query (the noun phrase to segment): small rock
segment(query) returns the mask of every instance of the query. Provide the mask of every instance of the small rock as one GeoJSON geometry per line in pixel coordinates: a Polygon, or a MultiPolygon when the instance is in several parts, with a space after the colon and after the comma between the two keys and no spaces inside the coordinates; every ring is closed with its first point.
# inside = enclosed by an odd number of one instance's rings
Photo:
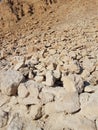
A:
{"type": "Polygon", "coordinates": [[[54,97],[53,94],[46,92],[47,93],[41,92],[39,96],[41,100],[42,104],[45,104],[49,102],[53,101],[54,97]]]}
{"type": "Polygon", "coordinates": [[[0,107],[9,102],[10,101],[10,97],[1,93],[0,94],[0,107]]]}
{"type": "Polygon", "coordinates": [[[75,92],[76,90],[75,83],[67,76],[62,78],[63,84],[64,87],[67,92],[75,92]]]}
{"type": "Polygon", "coordinates": [[[7,128],[7,130],[22,130],[23,128],[23,123],[20,117],[16,114],[15,117],[14,116],[7,128]]]}
{"type": "Polygon", "coordinates": [[[87,105],[88,102],[91,95],[91,94],[84,92],[86,93],[81,93],[80,96],[80,100],[81,108],[86,105],[87,105]]]}
{"type": "Polygon", "coordinates": [[[44,79],[44,77],[39,75],[37,75],[34,79],[36,82],[41,83],[44,79]]]}
{"type": "Polygon", "coordinates": [[[82,74],[81,75],[82,78],[84,79],[90,76],[90,72],[86,70],[83,70],[82,74]]]}
{"type": "Polygon", "coordinates": [[[56,110],[55,103],[53,102],[49,102],[45,105],[44,110],[45,115],[49,115],[57,112],[56,110]]]}
{"type": "Polygon", "coordinates": [[[53,86],[55,82],[54,75],[53,77],[53,72],[51,71],[47,71],[46,76],[46,85],[50,87],[54,87],[53,86]]]}
{"type": "Polygon", "coordinates": [[[80,76],[75,74],[73,75],[63,76],[62,79],[64,87],[66,90],[66,91],[71,92],[69,91],[73,92],[72,91],[74,92],[77,91],[79,93],[83,92],[84,88],[84,83],[80,76]]]}
{"type": "Polygon", "coordinates": [[[28,105],[35,105],[40,103],[40,100],[38,98],[30,96],[27,96],[29,97],[22,99],[24,98],[18,98],[18,102],[19,104],[28,105]]]}
{"type": "Polygon", "coordinates": [[[53,77],[54,75],[55,79],[59,79],[61,76],[61,72],[58,70],[54,70],[53,73],[53,77]]]}
{"type": "Polygon", "coordinates": [[[18,96],[22,98],[24,98],[28,96],[29,92],[25,85],[26,84],[21,83],[18,88],[18,96]]]}
{"type": "Polygon", "coordinates": [[[37,98],[39,94],[40,86],[41,88],[40,84],[39,84],[36,82],[32,80],[30,80],[24,84],[26,85],[26,86],[29,92],[30,96],[36,97],[37,98]]]}
{"type": "Polygon", "coordinates": [[[42,117],[42,107],[39,105],[32,105],[30,108],[30,113],[29,113],[31,117],[33,120],[37,120],[42,117]]]}
{"type": "Polygon", "coordinates": [[[14,70],[18,70],[24,65],[25,59],[23,56],[15,56],[12,60],[13,65],[14,63],[14,70]]]}
{"type": "Polygon", "coordinates": [[[1,110],[0,111],[0,128],[5,127],[3,126],[7,125],[8,118],[8,114],[5,112],[1,110]]]}

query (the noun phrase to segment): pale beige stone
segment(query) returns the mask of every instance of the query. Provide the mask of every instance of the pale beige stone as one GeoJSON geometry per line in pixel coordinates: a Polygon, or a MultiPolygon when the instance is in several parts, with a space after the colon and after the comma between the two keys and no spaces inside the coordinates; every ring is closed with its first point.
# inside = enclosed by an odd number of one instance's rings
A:
{"type": "Polygon", "coordinates": [[[20,72],[13,70],[9,70],[2,73],[0,88],[2,92],[3,93],[7,95],[15,95],[17,93],[17,89],[20,83],[23,79],[24,78],[22,74],[20,72]]]}
{"type": "Polygon", "coordinates": [[[31,118],[34,120],[36,120],[42,117],[42,109],[41,105],[32,105],[30,108],[30,113],[29,113],[31,118]]]}
{"type": "Polygon", "coordinates": [[[26,84],[21,83],[18,88],[18,96],[22,98],[24,98],[28,96],[29,92],[25,85],[26,84]]]}
{"type": "Polygon", "coordinates": [[[53,87],[55,80],[53,74],[53,72],[51,71],[47,71],[46,76],[46,85],[52,87],[53,87]]]}

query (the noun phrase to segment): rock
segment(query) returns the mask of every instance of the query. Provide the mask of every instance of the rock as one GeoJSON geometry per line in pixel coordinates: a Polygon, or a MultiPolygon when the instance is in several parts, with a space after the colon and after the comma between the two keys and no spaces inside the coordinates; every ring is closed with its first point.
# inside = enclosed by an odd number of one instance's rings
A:
{"type": "Polygon", "coordinates": [[[29,69],[27,67],[23,67],[18,70],[23,74],[24,77],[28,77],[29,75],[29,69]]]}
{"type": "Polygon", "coordinates": [[[23,62],[19,62],[21,63],[17,63],[14,67],[14,70],[18,70],[25,64],[23,62]]]}
{"type": "Polygon", "coordinates": [[[36,76],[34,79],[36,82],[41,83],[44,79],[44,77],[39,75],[40,76],[36,76]]]}
{"type": "Polygon", "coordinates": [[[42,93],[49,93],[49,94],[54,96],[54,100],[62,99],[66,94],[66,90],[62,87],[54,87],[56,88],[52,87],[45,87],[42,89],[42,93]]]}
{"type": "Polygon", "coordinates": [[[91,95],[91,94],[84,92],[86,93],[81,93],[80,96],[80,100],[81,108],[86,105],[87,105],[88,102],[91,95]]]}
{"type": "Polygon", "coordinates": [[[38,98],[30,96],[27,97],[23,99],[24,98],[18,98],[18,103],[20,104],[27,105],[25,106],[30,105],[35,105],[40,103],[40,100],[38,98]]]}
{"type": "Polygon", "coordinates": [[[60,112],[64,112],[62,111],[69,113],[73,113],[77,112],[80,108],[79,97],[77,92],[69,92],[71,93],[66,93],[66,95],[62,97],[62,98],[55,101],[55,106],[57,111],[60,112]]]}
{"type": "Polygon", "coordinates": [[[98,117],[96,120],[96,126],[98,130],[98,117]]]}
{"type": "Polygon", "coordinates": [[[10,97],[1,93],[0,94],[0,107],[9,102],[10,101],[10,97]]]}
{"type": "Polygon", "coordinates": [[[46,76],[46,85],[50,87],[54,87],[53,86],[55,82],[54,75],[53,77],[53,72],[51,71],[47,71],[46,76]]]}
{"type": "Polygon", "coordinates": [[[66,77],[62,77],[63,85],[66,91],[69,92],[76,92],[77,91],[75,85],[75,84],[67,75],[66,77]]]}
{"type": "Polygon", "coordinates": [[[7,125],[8,119],[8,113],[4,112],[5,111],[0,110],[0,128],[1,128],[7,125]]]}
{"type": "Polygon", "coordinates": [[[69,115],[67,116],[63,113],[53,113],[55,114],[51,114],[47,120],[45,126],[45,130],[51,130],[49,129],[54,130],[96,130],[96,128],[94,122],[91,121],[82,116],[76,114],[74,115],[69,115]]]}
{"type": "Polygon", "coordinates": [[[2,76],[1,77],[1,81],[0,88],[2,92],[3,93],[7,95],[15,95],[17,93],[17,89],[19,85],[24,78],[22,74],[20,72],[13,70],[7,70],[9,71],[5,71],[1,74],[2,76]]]}
{"type": "Polygon", "coordinates": [[[32,80],[30,80],[24,84],[26,85],[26,86],[30,94],[30,96],[36,97],[37,98],[39,94],[40,86],[41,88],[40,84],[39,84],[36,82],[32,80]]]}
{"type": "Polygon", "coordinates": [[[60,79],[61,75],[61,72],[58,70],[54,70],[53,73],[53,77],[54,75],[55,79],[60,79]]]}
{"type": "Polygon", "coordinates": [[[88,72],[92,72],[95,68],[95,60],[91,59],[90,59],[87,57],[86,56],[83,60],[83,68],[87,70],[88,72]]]}
{"type": "Polygon", "coordinates": [[[38,127],[35,122],[34,122],[30,119],[31,120],[26,120],[24,126],[25,130],[42,130],[42,128],[38,127]]]}
{"type": "Polygon", "coordinates": [[[84,88],[84,90],[85,92],[92,93],[96,91],[97,89],[98,91],[98,86],[94,86],[90,85],[84,88]]]}
{"type": "Polygon", "coordinates": [[[89,119],[94,121],[95,120],[98,118],[98,101],[96,100],[98,97],[98,91],[97,91],[91,95],[88,101],[82,108],[80,112],[80,114],[88,118],[89,119]]]}
{"type": "Polygon", "coordinates": [[[32,105],[30,108],[30,113],[29,113],[31,118],[34,120],[37,120],[42,117],[42,107],[39,105],[32,105]]]}
{"type": "Polygon", "coordinates": [[[18,70],[24,65],[25,59],[23,56],[15,56],[12,60],[13,65],[14,63],[14,70],[18,70]]]}
{"type": "Polygon", "coordinates": [[[69,63],[69,67],[68,68],[71,73],[74,73],[79,74],[81,70],[78,62],[76,61],[70,61],[69,63]]]}
{"type": "Polygon", "coordinates": [[[7,130],[22,130],[23,128],[23,124],[22,120],[17,113],[12,119],[7,128],[7,130]]]}
{"type": "Polygon", "coordinates": [[[34,75],[32,71],[33,70],[30,70],[28,76],[28,78],[31,79],[29,80],[34,79],[34,75]]]}
{"type": "Polygon", "coordinates": [[[84,83],[80,76],[75,74],[73,75],[63,76],[62,79],[64,87],[66,90],[66,91],[70,92],[74,91],[73,92],[77,91],[79,93],[83,92],[84,88],[84,83]]]}
{"type": "Polygon", "coordinates": [[[18,88],[18,96],[22,98],[24,98],[28,96],[29,92],[25,85],[26,84],[21,83],[18,88]]]}
{"type": "Polygon", "coordinates": [[[50,93],[47,92],[43,93],[45,92],[41,92],[39,96],[41,100],[41,103],[44,104],[45,104],[54,100],[54,95],[50,93]]]}
{"type": "Polygon", "coordinates": [[[24,118],[27,118],[27,116],[29,112],[27,106],[23,105],[24,104],[20,104],[16,103],[18,104],[13,105],[11,110],[11,114],[12,116],[16,114],[16,113],[20,116],[24,118]]]}
{"type": "Polygon", "coordinates": [[[90,76],[90,72],[87,70],[83,70],[82,74],[81,75],[82,78],[84,79],[90,76]]]}
{"type": "Polygon", "coordinates": [[[64,98],[67,92],[66,91],[63,87],[58,87],[54,89],[54,93],[55,99],[53,100],[62,100],[62,98],[64,98]]]}
{"type": "Polygon", "coordinates": [[[47,66],[47,70],[51,71],[55,70],[55,65],[56,64],[52,63],[51,64],[47,66]]]}
{"type": "Polygon", "coordinates": [[[55,105],[55,102],[48,102],[44,107],[44,111],[45,115],[48,115],[49,117],[49,115],[57,112],[55,105]]]}

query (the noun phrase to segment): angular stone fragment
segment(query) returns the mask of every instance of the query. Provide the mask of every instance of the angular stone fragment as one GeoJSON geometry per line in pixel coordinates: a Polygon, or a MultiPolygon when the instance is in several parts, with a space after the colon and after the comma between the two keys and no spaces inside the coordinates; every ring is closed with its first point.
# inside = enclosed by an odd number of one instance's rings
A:
{"type": "Polygon", "coordinates": [[[30,108],[30,113],[29,113],[31,118],[35,120],[36,120],[42,117],[42,107],[39,105],[32,105],[30,108]]]}
{"type": "Polygon", "coordinates": [[[19,85],[24,78],[22,74],[20,72],[13,70],[7,70],[9,71],[5,71],[1,74],[2,76],[1,77],[1,81],[0,88],[2,92],[3,93],[7,95],[15,95],[17,93],[17,89],[19,85]]]}
{"type": "Polygon", "coordinates": [[[96,92],[92,94],[89,98],[88,102],[83,106],[80,112],[81,114],[82,115],[88,118],[89,119],[94,121],[95,120],[98,118],[98,99],[97,101],[98,95],[98,91],[96,91],[96,92]]]}
{"type": "Polygon", "coordinates": [[[54,85],[55,81],[53,74],[53,72],[51,71],[47,71],[46,76],[46,85],[50,87],[52,87],[54,85]]]}
{"type": "Polygon", "coordinates": [[[72,113],[77,112],[80,108],[79,97],[77,92],[69,92],[71,93],[66,93],[66,95],[62,97],[62,98],[55,101],[55,106],[57,111],[59,112],[63,112],[64,111],[68,113],[72,113]]]}
{"type": "Polygon", "coordinates": [[[8,114],[5,112],[1,110],[0,111],[0,128],[5,127],[3,126],[7,125],[8,118],[8,114]]]}
{"type": "Polygon", "coordinates": [[[84,83],[80,76],[79,76],[75,74],[73,75],[63,76],[62,78],[64,89],[65,87],[66,91],[71,92],[73,92],[78,91],[76,92],[81,93],[83,91],[84,87],[84,83]]]}
{"type": "Polygon", "coordinates": [[[49,102],[53,101],[54,97],[54,95],[50,93],[47,92],[43,93],[45,92],[41,92],[39,96],[41,100],[41,103],[44,104],[48,103],[49,102]]]}
{"type": "Polygon", "coordinates": [[[7,130],[22,130],[23,126],[23,123],[20,117],[18,117],[20,116],[16,114],[15,117],[13,117],[10,123],[7,128],[7,130]]]}
{"type": "Polygon", "coordinates": [[[24,98],[28,96],[29,92],[25,85],[26,84],[21,83],[18,88],[18,96],[22,98],[24,98]]]}

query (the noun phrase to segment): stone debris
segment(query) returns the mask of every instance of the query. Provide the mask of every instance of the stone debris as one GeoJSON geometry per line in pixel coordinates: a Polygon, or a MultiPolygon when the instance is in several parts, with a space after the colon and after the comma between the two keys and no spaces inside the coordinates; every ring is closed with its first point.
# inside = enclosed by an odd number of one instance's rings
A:
{"type": "Polygon", "coordinates": [[[27,0],[29,1],[15,0],[2,0],[0,3],[0,130],[98,130],[98,0],[91,1],[85,0],[79,0],[77,3],[76,0],[67,1],[61,0],[41,0],[35,1],[27,0]]]}

